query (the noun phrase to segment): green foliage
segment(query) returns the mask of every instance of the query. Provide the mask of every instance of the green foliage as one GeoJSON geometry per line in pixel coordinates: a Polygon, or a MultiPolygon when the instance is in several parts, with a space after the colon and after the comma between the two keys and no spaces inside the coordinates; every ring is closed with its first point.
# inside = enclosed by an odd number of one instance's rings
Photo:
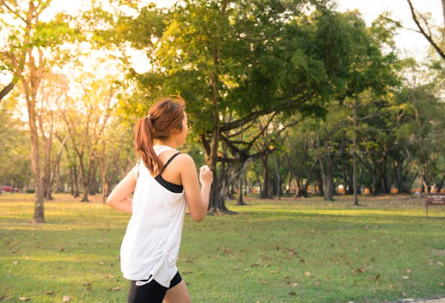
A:
{"type": "MultiPolygon", "coordinates": [[[[29,1],[26,3],[18,3],[15,1],[5,1],[7,6],[11,9],[6,9],[0,12],[0,26],[7,37],[0,53],[0,61],[5,69],[12,73],[17,75],[22,72],[25,63],[32,59],[25,55],[32,50],[38,50],[45,53],[45,59],[43,63],[45,64],[63,61],[63,58],[67,56],[68,51],[60,46],[77,41],[82,40],[82,36],[79,31],[71,26],[72,17],[65,14],[60,13],[56,15],[48,22],[40,21],[38,16],[50,5],[51,1],[29,1]]],[[[34,60],[38,60],[36,54],[33,53],[34,60]]]]}
{"type": "Polygon", "coordinates": [[[200,117],[212,117],[212,75],[217,75],[217,94],[219,114],[223,116],[243,117],[257,111],[282,111],[289,115],[299,109],[305,116],[315,113],[320,116],[325,114],[324,101],[331,99],[339,99],[358,94],[369,88],[381,94],[385,92],[387,86],[397,84],[391,69],[394,59],[392,54],[382,56],[378,39],[384,35],[389,41],[392,31],[378,22],[375,30],[368,30],[358,12],[342,13],[334,12],[322,2],[315,4],[316,10],[310,15],[303,13],[305,8],[312,5],[304,1],[251,1],[247,3],[240,1],[230,1],[224,8],[222,3],[202,0],[186,1],[184,5],[176,5],[164,14],[152,7],[144,8],[135,19],[123,18],[122,23],[129,33],[136,31],[140,33],[128,39],[135,47],[148,50],[154,70],[137,78],[150,97],[180,93],[188,102],[188,111],[196,132],[203,133],[213,128],[212,120],[200,117]]]}
{"type": "Polygon", "coordinates": [[[48,22],[39,22],[36,26],[35,30],[30,47],[47,47],[54,51],[55,51],[57,47],[65,43],[73,43],[78,39],[82,38],[79,31],[73,28],[69,24],[70,18],[66,15],[62,14],[58,14],[48,22]]]}

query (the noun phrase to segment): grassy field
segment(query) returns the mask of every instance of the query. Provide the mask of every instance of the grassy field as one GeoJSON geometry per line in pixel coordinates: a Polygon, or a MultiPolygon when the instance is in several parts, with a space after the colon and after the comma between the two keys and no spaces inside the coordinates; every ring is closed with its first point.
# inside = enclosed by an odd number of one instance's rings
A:
{"type": "MultiPolygon", "coordinates": [[[[239,214],[228,216],[209,216],[200,224],[194,223],[187,214],[178,266],[195,303],[296,302],[306,303],[335,302],[381,302],[401,299],[445,294],[445,207],[431,208],[430,219],[426,219],[422,200],[409,197],[361,197],[362,207],[353,207],[350,198],[338,197],[336,202],[328,203],[317,198],[270,200],[247,199],[248,206],[238,207],[229,201],[226,205],[239,214]]],[[[33,195],[3,194],[0,198],[0,301],[21,302],[27,299],[31,302],[125,302],[129,283],[120,276],[118,252],[129,216],[113,210],[99,202],[81,203],[65,195],[56,195],[55,201],[45,203],[47,224],[34,225],[29,223],[33,209],[33,195]]]]}

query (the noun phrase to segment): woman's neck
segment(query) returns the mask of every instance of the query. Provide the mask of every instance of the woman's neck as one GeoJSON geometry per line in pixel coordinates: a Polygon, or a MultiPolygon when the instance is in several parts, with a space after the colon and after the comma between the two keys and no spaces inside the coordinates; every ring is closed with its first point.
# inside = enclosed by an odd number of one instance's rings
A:
{"type": "Polygon", "coordinates": [[[174,149],[176,149],[178,147],[173,140],[157,140],[155,139],[153,143],[154,147],[155,145],[162,146],[168,146],[174,149]]]}

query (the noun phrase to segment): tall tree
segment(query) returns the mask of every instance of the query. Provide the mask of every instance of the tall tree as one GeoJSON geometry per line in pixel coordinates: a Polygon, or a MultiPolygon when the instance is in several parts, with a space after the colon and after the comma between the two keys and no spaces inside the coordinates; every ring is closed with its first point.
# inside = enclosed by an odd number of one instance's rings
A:
{"type": "Polygon", "coordinates": [[[37,125],[37,114],[36,104],[39,87],[46,71],[57,62],[56,55],[60,50],[60,46],[69,40],[73,33],[63,15],[59,15],[49,22],[42,22],[40,18],[43,12],[49,7],[51,0],[32,0],[26,1],[0,0],[0,26],[7,36],[5,43],[0,48],[0,62],[13,76],[14,81],[20,81],[26,103],[31,144],[31,159],[34,178],[35,196],[35,202],[33,222],[45,222],[44,209],[44,198],[39,150],[39,139],[37,125]]]}
{"type": "MultiPolygon", "coordinates": [[[[286,111],[290,114],[305,107],[307,111],[318,108],[327,91],[333,87],[326,74],[332,71],[325,71],[323,63],[326,56],[324,48],[318,48],[314,51],[317,24],[302,13],[304,7],[310,6],[309,1],[255,1],[247,3],[243,1],[218,1],[190,0],[181,5],[174,6],[165,16],[167,26],[161,35],[150,27],[147,32],[153,36],[151,40],[156,42],[147,43],[146,47],[152,50],[150,56],[154,70],[138,78],[140,82],[149,89],[149,93],[168,94],[180,93],[188,101],[187,110],[195,132],[199,135],[207,156],[207,163],[215,171],[211,202],[211,209],[226,211],[224,201],[220,196],[218,168],[221,137],[224,133],[245,127],[260,117],[286,111]]],[[[148,14],[141,14],[139,18],[144,20],[148,14]]]]}

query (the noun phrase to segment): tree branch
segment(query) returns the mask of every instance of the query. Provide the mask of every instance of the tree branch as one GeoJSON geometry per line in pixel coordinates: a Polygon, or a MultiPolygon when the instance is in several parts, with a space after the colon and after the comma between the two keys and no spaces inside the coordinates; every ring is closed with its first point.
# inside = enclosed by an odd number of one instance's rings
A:
{"type": "Polygon", "coordinates": [[[417,26],[422,34],[429,42],[444,61],[445,59],[445,54],[442,50],[435,42],[431,36],[426,33],[424,29],[421,25],[418,19],[414,8],[412,4],[411,0],[407,0],[408,3],[412,14],[412,17],[417,26]]]}
{"type": "Polygon", "coordinates": [[[0,91],[0,103],[2,99],[14,88],[15,84],[14,80],[12,80],[9,84],[0,91]]]}
{"type": "Polygon", "coordinates": [[[3,6],[7,8],[7,10],[8,10],[13,14],[20,19],[26,24],[28,24],[27,20],[22,17],[18,12],[14,10],[7,4],[5,0],[0,0],[0,4],[5,5],[3,6]]]}

